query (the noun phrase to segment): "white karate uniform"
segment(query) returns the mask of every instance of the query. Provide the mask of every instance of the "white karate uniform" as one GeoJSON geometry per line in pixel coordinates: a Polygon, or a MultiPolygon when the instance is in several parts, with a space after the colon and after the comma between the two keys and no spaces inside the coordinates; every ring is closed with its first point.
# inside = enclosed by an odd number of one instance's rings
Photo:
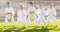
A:
{"type": "Polygon", "coordinates": [[[45,9],[44,8],[40,9],[40,8],[36,11],[38,11],[37,14],[38,18],[36,24],[38,27],[41,21],[43,21],[44,25],[45,26],[46,26],[45,17],[44,13],[45,15],[45,9]]]}
{"type": "Polygon", "coordinates": [[[49,25],[49,21],[52,20],[54,21],[55,25],[58,25],[57,22],[55,15],[56,15],[56,9],[53,7],[52,9],[48,8],[47,10],[48,16],[47,20],[48,18],[48,23],[49,25]]]}
{"type": "Polygon", "coordinates": [[[28,22],[29,20],[28,25],[29,25],[31,17],[30,14],[30,12],[34,12],[33,13],[32,17],[36,23],[37,19],[36,12],[36,9],[33,5],[32,7],[29,7],[27,11],[28,11],[28,22]]]}
{"type": "Polygon", "coordinates": [[[4,26],[7,26],[8,20],[8,18],[9,20],[11,15],[12,17],[12,26],[14,26],[14,16],[15,12],[13,8],[12,7],[8,8],[8,6],[5,10],[5,19],[4,26]],[[6,13],[8,12],[12,12],[12,15],[6,13]]]}
{"type": "Polygon", "coordinates": [[[17,20],[19,29],[20,27],[20,22],[23,21],[26,28],[27,26],[26,16],[27,14],[25,10],[22,11],[20,10],[19,9],[17,13],[18,19],[17,20]]]}

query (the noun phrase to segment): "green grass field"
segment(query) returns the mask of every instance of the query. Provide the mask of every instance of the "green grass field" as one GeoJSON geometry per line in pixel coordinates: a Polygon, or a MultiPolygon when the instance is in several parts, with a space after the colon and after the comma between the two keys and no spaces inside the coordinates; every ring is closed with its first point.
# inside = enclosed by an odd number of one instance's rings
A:
{"type": "MultiPolygon", "coordinates": [[[[6,28],[2,25],[4,25],[4,20],[0,20],[0,32],[60,32],[60,19],[57,19],[58,23],[58,27],[55,27],[54,22],[51,20],[49,24],[51,24],[46,28],[42,28],[43,24],[43,22],[40,23],[40,28],[34,28],[35,24],[33,20],[31,20],[30,25],[30,27],[25,28],[27,29],[21,29],[24,27],[24,23],[22,22],[20,23],[20,27],[22,28],[18,28],[17,26],[17,23],[15,19],[15,24],[14,25],[16,26],[12,27],[11,22],[8,22],[8,24],[6,28]]],[[[47,21],[46,22],[47,24],[47,21]]]]}

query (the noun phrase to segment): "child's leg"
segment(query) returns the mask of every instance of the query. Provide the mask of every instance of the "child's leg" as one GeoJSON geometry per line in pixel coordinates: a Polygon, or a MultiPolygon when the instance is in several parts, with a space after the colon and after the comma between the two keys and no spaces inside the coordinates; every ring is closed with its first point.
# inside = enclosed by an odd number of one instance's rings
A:
{"type": "Polygon", "coordinates": [[[27,27],[28,27],[28,22],[25,17],[24,19],[23,17],[24,26],[27,27]]]}
{"type": "Polygon", "coordinates": [[[18,24],[19,29],[20,27],[20,20],[19,16],[17,20],[18,24]]]}
{"type": "Polygon", "coordinates": [[[35,14],[33,15],[36,26],[39,26],[39,16],[38,18],[35,14]]]}
{"type": "Polygon", "coordinates": [[[5,19],[4,26],[7,26],[8,21],[8,17],[10,16],[6,15],[5,14],[5,19]]]}
{"type": "Polygon", "coordinates": [[[49,26],[49,22],[51,19],[51,17],[49,17],[48,16],[47,21],[48,26],[49,26]]]}
{"type": "Polygon", "coordinates": [[[30,22],[30,14],[26,20],[27,24],[27,26],[29,26],[30,22]]]}
{"type": "Polygon", "coordinates": [[[53,20],[56,26],[58,25],[56,18],[57,17],[53,17],[53,20]]]}
{"type": "Polygon", "coordinates": [[[14,26],[14,16],[12,16],[12,26],[14,26]]]}
{"type": "Polygon", "coordinates": [[[42,20],[44,24],[45,27],[46,25],[45,18],[42,18],[42,20]]]}
{"type": "Polygon", "coordinates": [[[38,17],[36,23],[37,27],[38,26],[40,25],[40,21],[41,21],[40,17],[38,17]]]}

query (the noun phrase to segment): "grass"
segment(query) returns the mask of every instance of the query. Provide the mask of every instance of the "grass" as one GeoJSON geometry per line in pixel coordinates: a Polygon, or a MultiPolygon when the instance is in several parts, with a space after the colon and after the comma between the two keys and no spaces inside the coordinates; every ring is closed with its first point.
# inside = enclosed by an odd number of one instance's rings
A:
{"type": "MultiPolygon", "coordinates": [[[[33,20],[31,20],[30,25],[30,27],[25,28],[27,29],[21,29],[24,27],[24,23],[22,22],[20,23],[20,27],[22,28],[18,28],[17,25],[16,19],[14,25],[16,26],[12,27],[11,22],[9,20],[7,27],[5,29],[4,24],[4,20],[0,20],[0,32],[60,32],[60,19],[57,19],[58,23],[58,27],[55,27],[54,22],[51,20],[49,24],[50,24],[48,27],[44,28],[42,28],[43,24],[43,22],[40,23],[40,28],[34,28],[35,24],[33,20]]],[[[46,22],[47,24],[47,21],[46,22]]]]}

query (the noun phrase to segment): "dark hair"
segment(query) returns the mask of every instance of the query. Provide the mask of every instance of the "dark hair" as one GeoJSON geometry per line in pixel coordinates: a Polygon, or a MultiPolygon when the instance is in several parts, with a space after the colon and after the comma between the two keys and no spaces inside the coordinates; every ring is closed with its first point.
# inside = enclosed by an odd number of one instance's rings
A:
{"type": "Polygon", "coordinates": [[[40,3],[39,6],[40,4],[40,6],[44,4],[40,3]]]}
{"type": "Polygon", "coordinates": [[[7,2],[7,5],[11,3],[9,2],[7,2]]]}
{"type": "Polygon", "coordinates": [[[29,2],[29,4],[33,4],[33,2],[29,2]]]}

